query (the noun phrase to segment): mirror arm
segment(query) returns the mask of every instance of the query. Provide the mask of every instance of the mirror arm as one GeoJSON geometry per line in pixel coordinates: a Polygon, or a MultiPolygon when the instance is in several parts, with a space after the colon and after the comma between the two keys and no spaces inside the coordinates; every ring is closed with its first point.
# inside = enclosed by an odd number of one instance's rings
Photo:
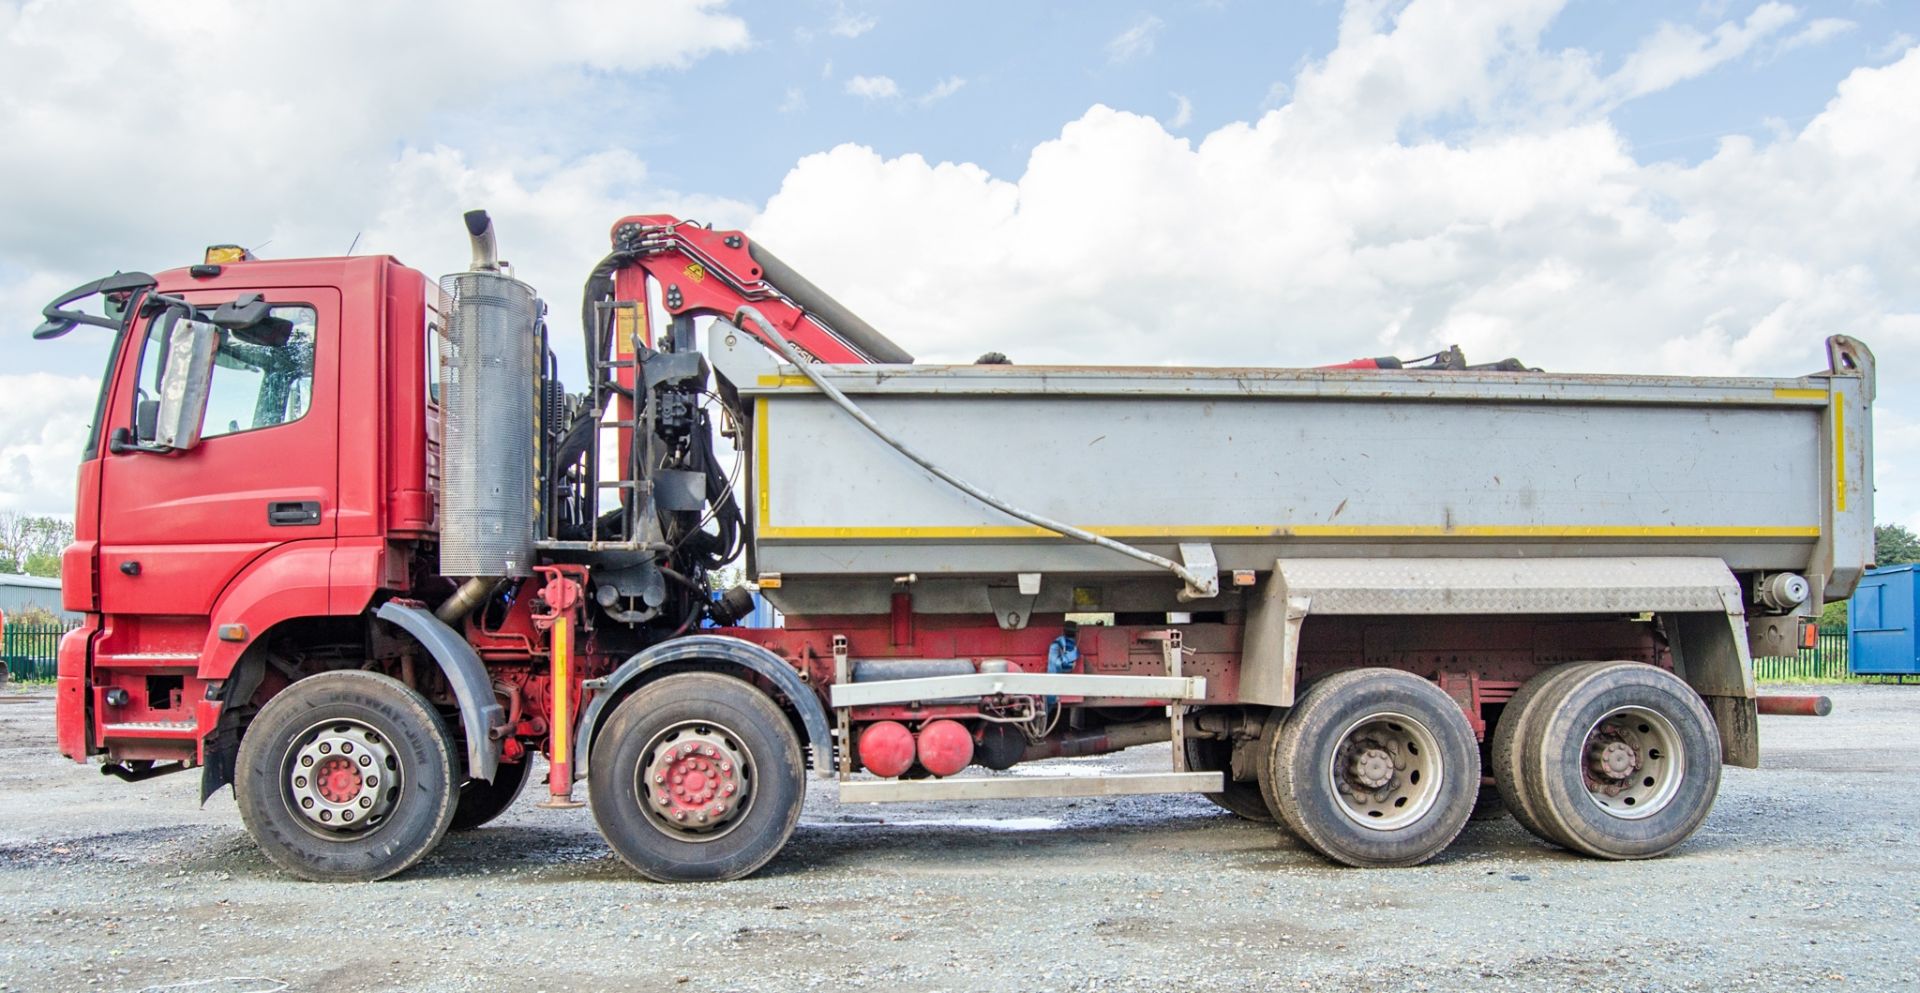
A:
{"type": "Polygon", "coordinates": [[[108,445],[108,453],[117,455],[121,454],[142,453],[164,455],[174,454],[177,450],[153,444],[132,442],[132,433],[128,428],[120,427],[114,429],[109,436],[108,445]]]}

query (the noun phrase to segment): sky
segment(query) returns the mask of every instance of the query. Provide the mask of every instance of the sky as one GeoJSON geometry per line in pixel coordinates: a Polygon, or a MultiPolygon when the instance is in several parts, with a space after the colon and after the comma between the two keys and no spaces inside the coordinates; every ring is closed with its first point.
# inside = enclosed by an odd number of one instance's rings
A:
{"type": "Polygon", "coordinates": [[[924,3],[877,0],[442,2],[0,0],[0,312],[14,315],[0,365],[0,510],[66,514],[106,342],[85,329],[51,344],[28,341],[40,307],[60,291],[121,268],[154,271],[194,263],[208,243],[242,242],[268,258],[387,252],[433,275],[466,265],[461,210],[490,209],[506,256],[561,314],[577,313],[578,289],[618,216],[661,211],[746,230],[925,361],[965,361],[992,348],[1023,362],[1308,366],[1365,355],[1421,356],[1457,342],[1476,361],[1514,356],[1554,371],[1788,376],[1824,369],[1823,337],[1846,332],[1870,344],[1881,363],[1875,429],[1879,519],[1920,524],[1920,250],[1920,4],[1897,1],[1406,0],[924,3]]]}

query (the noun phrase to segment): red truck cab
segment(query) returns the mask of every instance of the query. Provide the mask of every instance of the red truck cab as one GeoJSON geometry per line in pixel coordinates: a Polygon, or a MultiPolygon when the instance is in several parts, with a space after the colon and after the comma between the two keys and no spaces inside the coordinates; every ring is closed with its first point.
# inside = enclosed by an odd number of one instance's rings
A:
{"type": "Polygon", "coordinates": [[[274,635],[278,625],[361,615],[377,590],[406,588],[408,558],[392,546],[433,534],[437,415],[429,380],[428,342],[439,293],[428,277],[386,255],[335,259],[248,261],[194,266],[161,273],[150,293],[178,297],[203,308],[258,295],[291,329],[284,342],[262,344],[221,336],[196,445],[176,452],[149,446],[171,330],[162,313],[144,312],[127,321],[114,345],[79,477],[74,542],[63,558],[63,604],[86,618],[60,645],[58,736],[61,752],[77,760],[105,752],[113,762],[206,761],[205,743],[220,719],[220,686],[244,651],[274,635]]]}

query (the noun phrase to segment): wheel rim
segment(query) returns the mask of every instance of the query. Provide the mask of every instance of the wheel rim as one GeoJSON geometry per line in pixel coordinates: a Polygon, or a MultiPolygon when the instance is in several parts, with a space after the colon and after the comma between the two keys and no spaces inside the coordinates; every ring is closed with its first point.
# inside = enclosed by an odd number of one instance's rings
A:
{"type": "Polygon", "coordinates": [[[1611,817],[1633,820],[1652,816],[1671,804],[1684,780],[1684,743],[1671,722],[1661,714],[1643,707],[1619,707],[1600,718],[1588,731],[1581,750],[1582,774],[1590,799],[1611,817]]]}
{"type": "Polygon", "coordinates": [[[752,757],[736,733],[722,725],[704,720],[677,723],[654,735],[642,753],[636,769],[634,791],[650,825],[682,842],[709,842],[725,836],[740,824],[754,799],[752,757]]]}
{"type": "Polygon", "coordinates": [[[392,745],[376,728],[354,719],[336,719],[314,724],[293,739],[283,779],[287,805],[305,829],[328,840],[349,840],[383,824],[402,795],[402,767],[392,745]]]}
{"type": "Polygon", "coordinates": [[[1407,715],[1393,712],[1376,712],[1350,723],[1337,740],[1327,770],[1337,805],[1346,818],[1363,827],[1383,831],[1399,829],[1419,820],[1434,806],[1446,777],[1436,736],[1423,723],[1407,715]]]}

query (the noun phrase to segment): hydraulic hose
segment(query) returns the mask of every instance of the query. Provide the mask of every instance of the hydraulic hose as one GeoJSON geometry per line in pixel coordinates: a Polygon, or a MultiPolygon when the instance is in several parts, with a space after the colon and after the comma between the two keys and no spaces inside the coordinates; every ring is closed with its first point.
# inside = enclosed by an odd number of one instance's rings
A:
{"type": "Polygon", "coordinates": [[[1017,507],[960,478],[915,450],[883,428],[832,383],[752,306],[741,306],[735,314],[735,324],[743,317],[754,322],[769,340],[775,343],[782,355],[827,396],[876,437],[919,466],[980,502],[1010,516],[1059,535],[1103,548],[1169,571],[1184,581],[1195,595],[1213,596],[1218,592],[1218,576],[1201,574],[1183,564],[1124,543],[1017,507]]]}

